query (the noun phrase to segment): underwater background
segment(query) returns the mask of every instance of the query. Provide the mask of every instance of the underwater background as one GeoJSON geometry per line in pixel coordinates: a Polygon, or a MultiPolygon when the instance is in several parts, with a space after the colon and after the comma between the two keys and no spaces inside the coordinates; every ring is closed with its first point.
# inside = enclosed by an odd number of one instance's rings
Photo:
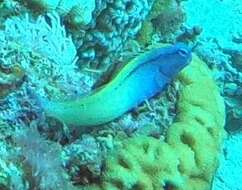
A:
{"type": "Polygon", "coordinates": [[[242,34],[242,4],[240,0],[86,0],[0,0],[0,190],[159,190],[242,190],[242,34]]]}

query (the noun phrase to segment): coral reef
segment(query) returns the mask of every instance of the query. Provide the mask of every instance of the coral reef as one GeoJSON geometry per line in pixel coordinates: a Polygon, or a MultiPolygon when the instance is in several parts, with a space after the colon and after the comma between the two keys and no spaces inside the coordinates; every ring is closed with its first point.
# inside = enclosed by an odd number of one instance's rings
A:
{"type": "Polygon", "coordinates": [[[193,26],[195,27],[189,28],[184,27],[181,33],[182,34],[180,34],[176,37],[176,41],[181,42],[188,42],[186,43],[192,42],[196,42],[197,38],[202,32],[203,31],[201,27],[197,26],[193,26]]]}
{"type": "MultiPolygon", "coordinates": [[[[22,167],[17,164],[17,156],[18,155],[15,153],[19,151],[17,150],[9,144],[2,141],[4,139],[1,139],[0,146],[0,189],[13,190],[25,190],[29,187],[28,186],[25,182],[24,177],[25,176],[21,168],[22,167]]],[[[1,129],[3,126],[2,122],[0,125],[1,129]]]]}
{"type": "Polygon", "coordinates": [[[66,16],[72,25],[78,26],[79,25],[86,25],[90,23],[92,18],[92,14],[95,8],[95,0],[88,0],[90,1],[80,0],[71,1],[63,0],[30,0],[32,1],[26,0],[20,0],[29,7],[35,10],[41,9],[48,12],[52,11],[56,11],[62,16],[66,16]]]}
{"type": "Polygon", "coordinates": [[[223,129],[225,114],[224,103],[214,82],[208,69],[203,62],[195,56],[192,64],[183,70],[179,78],[183,87],[179,93],[180,95],[178,102],[178,110],[176,120],[168,130],[165,142],[161,142],[150,137],[144,137],[132,138],[123,141],[123,146],[117,150],[115,154],[109,157],[106,162],[105,172],[103,176],[103,189],[132,189],[134,188],[152,190],[150,189],[169,189],[204,190],[209,188],[215,171],[218,165],[218,157],[223,139],[225,134],[223,129]]]}
{"type": "Polygon", "coordinates": [[[16,17],[9,19],[8,18],[4,24],[5,26],[4,34],[6,40],[11,39],[11,43],[15,43],[16,48],[25,48],[22,50],[28,51],[32,51],[36,54],[47,58],[53,61],[57,64],[68,65],[75,61],[76,51],[75,47],[71,38],[67,36],[66,31],[65,33],[65,28],[61,25],[59,16],[56,14],[48,14],[49,22],[43,17],[39,17],[36,22],[30,18],[27,13],[23,18],[16,17]]]}
{"type": "Polygon", "coordinates": [[[176,102],[178,94],[180,88],[180,84],[178,81],[174,81],[171,85],[168,86],[167,90],[162,93],[162,95],[151,99],[144,104],[135,109],[132,113],[128,113],[124,115],[119,119],[117,121],[110,124],[114,131],[119,131],[117,130],[123,131],[129,136],[141,135],[145,135],[152,136],[160,138],[160,136],[165,136],[167,130],[171,125],[174,121],[176,113],[176,102]]]}
{"type": "Polygon", "coordinates": [[[27,125],[26,128],[16,131],[14,138],[16,143],[21,149],[21,155],[24,157],[25,163],[23,163],[25,166],[25,174],[28,174],[29,176],[25,177],[30,180],[28,181],[30,189],[35,189],[33,188],[38,187],[42,190],[65,189],[72,189],[71,183],[69,183],[67,176],[62,166],[61,157],[61,148],[59,144],[43,139],[38,132],[35,126],[31,126],[28,130],[27,125]]]}
{"type": "Polygon", "coordinates": [[[101,174],[101,168],[103,160],[103,153],[101,149],[100,143],[93,137],[90,135],[82,135],[82,139],[79,139],[75,141],[69,145],[65,146],[62,153],[63,161],[65,166],[68,170],[68,173],[71,177],[73,182],[84,184],[89,183],[91,182],[87,180],[93,179],[93,180],[101,174]],[[82,173],[81,175],[79,174],[82,173]]]}
{"type": "MultiPolygon", "coordinates": [[[[118,65],[143,50],[146,45],[156,42],[168,42],[181,41],[197,43],[196,53],[211,68],[213,77],[216,81],[225,100],[227,117],[226,128],[230,133],[241,130],[242,107],[241,103],[242,91],[242,56],[241,6],[240,0],[217,1],[213,0],[209,3],[202,0],[197,2],[176,0],[73,0],[0,0],[0,189],[12,190],[47,189],[103,189],[107,190],[128,189],[147,189],[202,190],[209,189],[214,172],[218,164],[218,156],[224,135],[224,105],[217,88],[212,79],[210,70],[195,56],[191,65],[183,71],[176,81],[160,96],[156,97],[119,119],[105,125],[81,131],[73,129],[63,123],[44,117],[40,104],[40,97],[66,100],[75,99],[91,91],[91,86],[111,64],[118,65]],[[185,25],[181,25],[185,20],[184,7],[188,18],[185,25]],[[218,7],[209,13],[205,11],[212,7],[218,7]]],[[[232,167],[225,169],[229,164],[222,160],[223,165],[218,171],[215,181],[231,173],[232,167]]],[[[235,146],[230,150],[226,148],[227,156],[233,160],[236,155],[235,146]]],[[[239,141],[232,137],[225,146],[230,147],[239,141]]],[[[220,187],[225,188],[234,182],[224,180],[226,184],[216,183],[220,187]]],[[[240,187],[235,182],[231,188],[240,187]]]]}
{"type": "Polygon", "coordinates": [[[135,138],[132,138],[123,143],[122,148],[118,150],[117,154],[115,154],[107,160],[106,167],[106,172],[104,178],[106,180],[103,185],[103,189],[151,189],[162,189],[169,184],[175,183],[178,187],[182,182],[179,172],[177,168],[179,161],[176,157],[176,154],[169,145],[165,144],[162,145],[160,141],[151,137],[140,136],[135,138]]]}
{"type": "Polygon", "coordinates": [[[171,42],[171,39],[175,40],[172,36],[180,27],[183,22],[184,22],[185,16],[185,15],[182,8],[181,3],[175,0],[155,0],[147,18],[143,24],[138,36],[137,40],[142,44],[145,45],[151,44],[152,40],[152,37],[154,34],[159,35],[160,39],[164,42],[171,42]]]}
{"type": "Polygon", "coordinates": [[[123,57],[122,53],[123,49],[129,40],[135,37],[140,28],[142,23],[146,17],[151,7],[153,0],[136,0],[132,1],[124,0],[116,0],[112,3],[107,3],[103,5],[101,9],[96,16],[95,23],[94,27],[89,30],[84,34],[80,44],[84,44],[79,48],[78,54],[80,57],[80,66],[83,63],[88,63],[89,67],[93,68],[106,70],[107,67],[110,66],[111,62],[110,60],[119,60],[123,57]]]}
{"type": "Polygon", "coordinates": [[[209,3],[206,3],[206,0],[202,0],[195,4],[190,1],[184,2],[184,7],[187,14],[187,19],[185,23],[188,27],[198,26],[204,29],[198,40],[198,46],[196,49],[197,53],[208,65],[213,71],[213,75],[221,90],[222,94],[225,98],[226,110],[227,117],[226,124],[226,129],[230,132],[238,131],[241,127],[242,121],[241,113],[242,107],[241,103],[242,93],[242,72],[240,64],[242,51],[241,46],[241,38],[242,30],[240,26],[242,25],[241,12],[242,8],[240,0],[229,0],[224,2],[213,0],[209,3]],[[209,12],[206,10],[217,7],[214,11],[209,12]]]}
{"type": "Polygon", "coordinates": [[[217,44],[213,43],[208,43],[202,42],[202,45],[198,47],[198,54],[206,61],[213,71],[213,75],[217,82],[221,90],[222,95],[225,97],[226,111],[227,115],[226,126],[226,130],[229,132],[233,132],[239,130],[242,123],[241,117],[242,115],[242,111],[241,113],[242,107],[241,101],[242,95],[242,73],[239,69],[237,65],[233,61],[231,55],[227,54],[220,50],[217,44]]]}
{"type": "MultiPolygon", "coordinates": [[[[64,12],[68,11],[73,4],[80,2],[82,8],[70,9],[71,13],[66,15],[67,19],[72,23],[79,22],[79,21],[83,15],[92,15],[91,23],[83,27],[83,24],[78,24],[77,30],[73,33],[78,51],[79,58],[78,62],[81,67],[85,66],[94,69],[101,69],[105,70],[111,64],[111,60],[118,60],[122,52],[123,48],[129,40],[135,37],[148,13],[154,0],[123,0],[105,1],[107,0],[97,1],[95,5],[90,5],[91,9],[85,9],[84,14],[81,10],[86,5],[95,3],[93,1],[89,1],[82,4],[83,0],[71,2],[70,4],[64,4],[70,1],[62,1],[59,2],[60,7],[54,8],[58,12],[62,15],[64,9],[64,12]],[[85,12],[89,11],[89,13],[85,13],[85,12]]],[[[23,1],[33,3],[38,6],[51,7],[48,3],[52,4],[53,2],[55,5],[57,1],[51,1],[43,0],[45,1],[23,1]]],[[[46,8],[49,10],[53,10],[53,8],[46,8]]],[[[31,11],[34,8],[30,6],[31,11]]]]}
{"type": "Polygon", "coordinates": [[[15,122],[22,118],[26,121],[27,117],[23,116],[28,113],[35,117],[39,114],[38,108],[35,96],[38,94],[44,96],[66,97],[73,98],[89,91],[92,83],[92,79],[84,74],[76,72],[77,68],[76,64],[76,50],[71,38],[66,36],[64,28],[60,24],[59,16],[55,14],[53,15],[49,15],[49,25],[44,17],[40,17],[36,22],[31,20],[26,14],[26,18],[12,18],[5,21],[5,30],[0,32],[0,60],[1,60],[0,64],[3,71],[4,81],[0,82],[5,82],[6,90],[1,89],[1,94],[9,95],[3,101],[0,115],[2,119],[7,120],[11,122],[15,122]],[[16,89],[14,94],[10,94],[9,91],[12,88],[16,89]],[[24,81],[22,79],[24,74],[24,81]]]}

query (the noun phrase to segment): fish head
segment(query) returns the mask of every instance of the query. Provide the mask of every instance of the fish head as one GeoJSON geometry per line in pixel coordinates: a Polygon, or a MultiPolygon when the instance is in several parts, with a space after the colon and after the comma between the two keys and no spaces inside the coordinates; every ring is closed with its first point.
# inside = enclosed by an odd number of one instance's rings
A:
{"type": "Polygon", "coordinates": [[[178,43],[174,45],[167,47],[164,54],[164,51],[162,51],[160,56],[158,59],[158,66],[160,73],[161,73],[167,77],[169,78],[173,78],[185,67],[191,62],[192,56],[192,48],[183,43],[178,43]]]}

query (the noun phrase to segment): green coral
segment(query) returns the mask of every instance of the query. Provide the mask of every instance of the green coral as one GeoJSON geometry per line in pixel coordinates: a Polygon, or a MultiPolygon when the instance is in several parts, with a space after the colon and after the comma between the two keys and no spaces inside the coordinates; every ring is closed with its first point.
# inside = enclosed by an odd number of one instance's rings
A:
{"type": "MultiPolygon", "coordinates": [[[[162,190],[166,189],[179,190],[209,190],[213,175],[218,165],[218,156],[220,152],[220,148],[225,135],[223,127],[225,122],[225,110],[223,100],[216,85],[212,78],[209,70],[203,62],[194,55],[191,65],[184,69],[179,77],[182,87],[179,93],[179,99],[177,105],[178,110],[176,120],[168,130],[164,143],[151,137],[143,137],[143,136],[131,138],[127,140],[123,140],[122,147],[118,149],[114,155],[110,155],[106,162],[106,165],[102,181],[101,189],[110,190],[116,190],[120,189],[131,190],[137,189],[142,190],[162,190]]],[[[93,188],[98,190],[98,187],[93,188]]]]}

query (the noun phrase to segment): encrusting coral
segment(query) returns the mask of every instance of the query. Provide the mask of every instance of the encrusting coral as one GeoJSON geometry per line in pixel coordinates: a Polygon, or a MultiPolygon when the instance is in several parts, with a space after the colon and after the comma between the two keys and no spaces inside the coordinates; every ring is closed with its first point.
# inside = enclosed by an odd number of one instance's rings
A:
{"type": "MultiPolygon", "coordinates": [[[[123,141],[122,147],[116,151],[116,154],[110,155],[106,162],[105,171],[102,180],[101,189],[110,190],[126,189],[159,190],[165,189],[180,190],[209,190],[214,172],[218,165],[218,156],[220,151],[220,147],[225,135],[223,127],[225,122],[225,110],[223,100],[216,85],[212,78],[209,70],[203,62],[198,57],[194,56],[193,63],[182,71],[179,77],[182,87],[179,93],[179,99],[177,105],[177,115],[176,120],[168,130],[165,142],[149,137],[143,137],[143,136],[131,138],[123,141]]],[[[100,187],[94,187],[95,190],[100,187]]]]}

